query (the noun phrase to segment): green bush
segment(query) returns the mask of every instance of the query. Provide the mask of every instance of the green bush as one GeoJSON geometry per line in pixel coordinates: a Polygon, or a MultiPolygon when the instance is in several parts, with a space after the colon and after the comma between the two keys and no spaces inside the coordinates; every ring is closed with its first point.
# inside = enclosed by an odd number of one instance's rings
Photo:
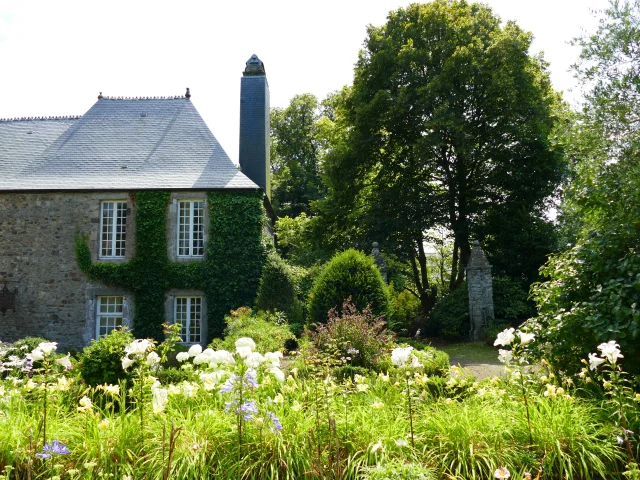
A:
{"type": "Polygon", "coordinates": [[[351,249],[335,255],[318,276],[310,293],[309,314],[308,323],[323,323],[327,321],[328,312],[334,308],[340,310],[345,300],[349,298],[358,310],[362,310],[370,306],[372,314],[389,316],[390,308],[389,293],[380,273],[374,263],[372,258],[359,251],[351,249]]]}
{"type": "Polygon", "coordinates": [[[116,385],[122,380],[129,379],[129,374],[122,369],[121,359],[124,355],[124,348],[134,340],[133,336],[124,326],[123,328],[114,330],[108,335],[103,336],[98,340],[92,340],[92,343],[84,349],[80,357],[79,367],[81,377],[88,385],[95,386],[106,383],[116,385]]]}
{"type": "Polygon", "coordinates": [[[431,377],[433,376],[444,377],[448,376],[450,365],[449,355],[447,353],[430,346],[426,346],[421,350],[416,348],[414,352],[420,362],[424,367],[423,372],[427,375],[431,377]]]}
{"type": "Polygon", "coordinates": [[[312,345],[319,351],[332,357],[337,361],[344,358],[352,366],[368,368],[375,368],[379,359],[390,347],[393,340],[393,333],[387,329],[384,320],[380,317],[375,317],[367,308],[360,313],[355,305],[345,300],[340,313],[334,308],[329,313],[329,321],[325,324],[315,324],[316,329],[308,334],[312,345]]]}
{"type": "MultiPolygon", "coordinates": [[[[438,301],[430,313],[428,327],[428,333],[437,335],[445,339],[456,340],[468,337],[470,326],[470,320],[468,312],[468,289],[466,281],[457,289],[438,301]]],[[[527,299],[527,293],[519,282],[505,277],[493,278],[493,295],[495,320],[489,320],[495,325],[501,325],[505,324],[514,326],[518,325],[535,313],[534,304],[527,299]]]]}
{"type": "Polygon", "coordinates": [[[225,317],[226,326],[224,339],[214,339],[210,346],[215,349],[225,349],[231,351],[235,351],[235,343],[238,338],[245,337],[252,338],[256,344],[256,350],[262,353],[269,351],[280,351],[284,350],[286,340],[295,339],[294,335],[286,324],[282,324],[280,318],[275,315],[264,312],[259,312],[254,315],[249,307],[242,307],[237,310],[232,310],[229,315],[225,317]]]}
{"type": "Polygon", "coordinates": [[[256,299],[255,306],[257,309],[269,312],[284,312],[289,322],[293,324],[298,324],[302,322],[302,306],[297,296],[295,281],[291,268],[277,253],[273,252],[267,256],[267,260],[263,267],[256,299]]]}
{"type": "Polygon", "coordinates": [[[50,341],[42,337],[25,337],[15,342],[9,347],[7,351],[7,355],[16,355],[22,357],[27,353],[31,352],[41,343],[50,341]]]}
{"type": "Polygon", "coordinates": [[[396,293],[392,285],[389,288],[392,312],[389,318],[389,328],[397,333],[405,335],[410,335],[414,334],[417,327],[416,319],[420,316],[421,302],[417,297],[406,290],[396,293]]]}
{"type": "Polygon", "coordinates": [[[174,368],[167,368],[165,369],[161,369],[155,372],[154,375],[162,385],[167,385],[172,384],[177,385],[185,381],[190,380],[190,372],[186,370],[174,368]]]}
{"type": "Polygon", "coordinates": [[[459,339],[468,337],[470,326],[470,320],[468,310],[468,294],[466,280],[455,290],[439,300],[430,312],[427,324],[427,333],[436,335],[442,338],[449,339],[459,339]]]}
{"type": "Polygon", "coordinates": [[[362,478],[365,480],[405,480],[409,479],[416,480],[431,480],[437,478],[434,470],[415,463],[405,463],[399,460],[395,459],[386,463],[372,467],[367,467],[362,478]]]}

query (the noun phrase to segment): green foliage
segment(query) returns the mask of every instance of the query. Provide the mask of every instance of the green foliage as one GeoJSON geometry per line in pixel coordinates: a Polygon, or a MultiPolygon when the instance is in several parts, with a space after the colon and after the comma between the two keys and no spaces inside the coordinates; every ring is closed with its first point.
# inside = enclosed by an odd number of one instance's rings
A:
{"type": "Polygon", "coordinates": [[[430,346],[425,346],[421,349],[417,349],[413,352],[417,357],[420,363],[424,366],[423,370],[424,374],[432,377],[436,376],[441,377],[448,377],[450,365],[449,354],[430,346]]]}
{"type": "Polygon", "coordinates": [[[370,257],[361,252],[351,249],[335,255],[325,267],[317,278],[310,294],[309,313],[309,322],[326,322],[328,312],[334,308],[340,309],[346,299],[350,298],[356,308],[361,310],[369,306],[374,315],[388,315],[390,310],[388,290],[379,271],[370,257]]]}
{"type": "Polygon", "coordinates": [[[436,473],[432,468],[428,468],[423,466],[418,463],[407,463],[397,460],[393,460],[374,467],[367,468],[362,478],[366,480],[404,480],[408,479],[417,480],[431,480],[437,478],[436,473]]]}
{"type": "Polygon", "coordinates": [[[226,327],[224,331],[224,339],[215,339],[211,345],[212,348],[225,349],[231,351],[235,351],[235,344],[236,340],[242,337],[247,337],[251,338],[256,342],[257,350],[263,352],[268,351],[272,352],[284,350],[286,341],[296,338],[286,324],[278,323],[279,319],[274,315],[263,312],[253,314],[250,308],[246,307],[242,307],[236,310],[232,310],[229,315],[225,317],[226,327]]]}
{"type": "MultiPolygon", "coordinates": [[[[429,316],[428,332],[437,334],[443,338],[454,340],[465,338],[469,335],[470,321],[468,310],[468,290],[466,280],[458,289],[439,300],[429,316]]],[[[527,298],[527,294],[519,282],[505,277],[493,278],[493,295],[495,320],[489,320],[495,324],[506,324],[516,326],[526,319],[535,314],[535,310],[531,302],[527,298]]]]}
{"type": "Polygon", "coordinates": [[[421,310],[421,304],[418,298],[407,290],[403,290],[396,293],[391,285],[389,289],[390,293],[391,309],[392,312],[389,318],[389,326],[394,332],[406,335],[413,334],[418,325],[417,321],[421,310]]]}
{"type": "Polygon", "coordinates": [[[76,236],[76,256],[79,267],[90,279],[130,290],[134,298],[134,334],[138,337],[163,338],[164,307],[165,293],[172,288],[198,289],[204,291],[207,302],[208,337],[221,336],[224,327],[223,316],[233,308],[252,303],[257,289],[264,256],[262,237],[263,213],[261,192],[239,192],[217,191],[208,193],[210,232],[204,259],[187,263],[169,261],[167,250],[166,211],[170,197],[169,192],[141,191],[130,195],[136,203],[136,255],[129,262],[118,264],[98,262],[92,263],[87,238],[76,236]]]}
{"type": "Polygon", "coordinates": [[[162,385],[167,385],[172,384],[176,385],[186,381],[190,380],[190,372],[186,370],[182,369],[174,368],[164,368],[154,372],[154,375],[162,385]]]}
{"type": "Polygon", "coordinates": [[[524,320],[536,314],[535,304],[528,299],[527,293],[523,288],[521,283],[510,278],[504,277],[497,277],[493,279],[493,291],[495,320],[502,321],[512,326],[517,326],[524,320]]]}
{"type": "Polygon", "coordinates": [[[318,206],[335,226],[324,227],[328,235],[340,235],[353,246],[368,238],[393,247],[405,259],[413,263],[413,284],[427,313],[436,299],[423,246],[428,231],[437,226],[454,234],[449,280],[452,290],[461,284],[470,252],[470,239],[482,225],[492,225],[488,234],[513,237],[495,243],[502,248],[513,247],[520,255],[527,251],[517,229],[507,230],[502,225],[514,209],[523,212],[521,218],[542,217],[545,201],[554,193],[565,172],[563,154],[549,141],[559,97],[552,89],[544,60],[528,54],[533,36],[512,22],[502,23],[486,4],[441,0],[420,4],[416,3],[389,13],[385,26],[370,26],[355,71],[353,87],[346,94],[342,106],[336,110],[345,132],[334,152],[329,152],[322,163],[328,187],[327,200],[318,206]]]}
{"type": "Polygon", "coordinates": [[[460,287],[439,300],[429,314],[427,325],[427,334],[434,334],[445,339],[461,339],[469,336],[470,325],[470,321],[468,305],[468,295],[467,284],[465,280],[460,287]]]}
{"type": "Polygon", "coordinates": [[[275,228],[277,237],[277,248],[279,253],[290,262],[295,265],[304,266],[308,267],[327,260],[327,254],[314,238],[313,233],[313,223],[317,222],[317,218],[308,217],[303,211],[296,217],[283,216],[276,220],[275,228]]]}
{"type": "Polygon", "coordinates": [[[106,384],[118,385],[121,380],[129,379],[130,375],[122,369],[121,358],[125,355],[124,350],[134,339],[133,335],[125,328],[112,330],[108,335],[103,336],[98,340],[92,340],[91,344],[84,349],[80,357],[79,367],[81,376],[85,383],[92,386],[106,384]]]}
{"type": "Polygon", "coordinates": [[[277,215],[296,217],[302,213],[309,213],[311,202],[321,198],[324,189],[320,178],[319,159],[322,147],[322,142],[318,125],[321,116],[317,98],[310,94],[295,95],[286,109],[272,108],[270,121],[271,131],[272,204],[277,215]]]}
{"type": "Polygon", "coordinates": [[[267,311],[272,313],[277,312],[284,312],[289,322],[293,324],[300,324],[303,320],[302,315],[303,315],[301,302],[299,301],[294,276],[289,265],[276,253],[270,253],[263,267],[255,305],[256,309],[267,311]]]}
{"type": "Polygon", "coordinates": [[[640,150],[638,75],[640,68],[640,56],[637,45],[640,40],[640,4],[636,2],[611,2],[594,34],[585,34],[575,42],[583,49],[575,71],[587,90],[582,112],[558,134],[573,158],[572,180],[566,189],[561,218],[566,236],[571,243],[565,251],[551,258],[542,271],[547,280],[534,286],[533,295],[539,310],[539,316],[530,322],[540,341],[539,356],[545,356],[556,369],[574,371],[580,368],[579,359],[584,357],[601,343],[616,339],[623,351],[625,368],[634,373],[640,373],[640,237],[640,168],[637,163],[640,150]]]}
{"type": "Polygon", "coordinates": [[[360,313],[353,303],[345,301],[340,313],[333,308],[329,314],[329,321],[325,324],[319,323],[314,325],[316,330],[309,332],[309,337],[312,345],[319,351],[332,357],[337,361],[344,359],[351,365],[356,367],[375,368],[380,358],[391,346],[393,335],[386,327],[384,320],[380,317],[375,317],[367,308],[360,313]]]}

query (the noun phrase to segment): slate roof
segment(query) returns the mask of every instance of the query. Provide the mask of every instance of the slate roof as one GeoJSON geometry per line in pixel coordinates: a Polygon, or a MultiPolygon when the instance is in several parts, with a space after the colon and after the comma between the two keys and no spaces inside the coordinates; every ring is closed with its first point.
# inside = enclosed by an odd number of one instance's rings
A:
{"type": "Polygon", "coordinates": [[[257,185],[237,169],[206,125],[189,99],[184,97],[137,99],[119,99],[103,97],[86,114],[78,118],[34,120],[0,120],[0,191],[57,190],[215,189],[258,189],[257,185]]]}

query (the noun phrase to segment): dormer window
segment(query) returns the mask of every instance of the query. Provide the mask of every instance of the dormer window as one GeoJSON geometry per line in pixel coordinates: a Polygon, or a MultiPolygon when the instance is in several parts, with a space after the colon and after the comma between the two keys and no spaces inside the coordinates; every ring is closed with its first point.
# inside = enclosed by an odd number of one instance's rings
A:
{"type": "Polygon", "coordinates": [[[127,201],[103,201],[101,205],[100,236],[100,253],[99,257],[102,259],[121,259],[125,258],[126,227],[127,201]]]}
{"type": "Polygon", "coordinates": [[[177,253],[178,257],[202,257],[204,254],[204,201],[200,200],[182,200],[178,202],[177,253]]]}

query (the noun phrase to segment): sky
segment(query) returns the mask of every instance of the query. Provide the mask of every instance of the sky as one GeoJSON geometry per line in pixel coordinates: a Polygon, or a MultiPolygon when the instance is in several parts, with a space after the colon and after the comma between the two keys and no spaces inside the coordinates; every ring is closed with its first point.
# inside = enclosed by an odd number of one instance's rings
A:
{"type": "MultiPolygon", "coordinates": [[[[0,118],[84,114],[96,101],[100,91],[106,96],[182,96],[188,86],[192,92],[191,100],[232,160],[237,163],[238,147],[240,78],[246,62],[254,52],[264,62],[271,95],[271,106],[285,108],[295,94],[312,93],[320,99],[352,81],[354,65],[365,38],[367,25],[383,25],[390,11],[410,5],[411,1],[389,0],[329,0],[311,2],[307,0],[182,1],[174,2],[130,0],[124,1],[0,0],[0,118]]],[[[602,11],[609,3],[604,0],[485,0],[503,21],[513,20],[534,35],[531,53],[543,52],[550,65],[552,83],[571,103],[579,101],[579,92],[569,68],[576,60],[580,50],[567,44],[571,38],[596,29],[597,20],[592,11],[602,11]]]]}

